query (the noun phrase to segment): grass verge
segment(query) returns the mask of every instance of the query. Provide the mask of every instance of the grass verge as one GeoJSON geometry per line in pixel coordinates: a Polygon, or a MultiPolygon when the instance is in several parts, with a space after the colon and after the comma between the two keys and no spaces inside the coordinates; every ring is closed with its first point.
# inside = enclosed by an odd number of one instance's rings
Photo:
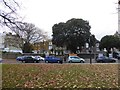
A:
{"type": "Polygon", "coordinates": [[[2,87],[5,88],[118,88],[118,65],[116,64],[91,64],[93,65],[87,64],[3,64],[2,67],[2,87]]]}

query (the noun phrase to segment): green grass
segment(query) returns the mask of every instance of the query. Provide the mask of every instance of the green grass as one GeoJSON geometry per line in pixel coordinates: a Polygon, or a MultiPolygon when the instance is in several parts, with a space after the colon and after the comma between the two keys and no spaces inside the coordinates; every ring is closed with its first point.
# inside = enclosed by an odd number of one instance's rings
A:
{"type": "Polygon", "coordinates": [[[2,77],[3,81],[2,86],[4,88],[41,88],[78,88],[118,88],[118,65],[116,64],[91,64],[93,65],[87,64],[3,64],[2,69],[2,77]]]}

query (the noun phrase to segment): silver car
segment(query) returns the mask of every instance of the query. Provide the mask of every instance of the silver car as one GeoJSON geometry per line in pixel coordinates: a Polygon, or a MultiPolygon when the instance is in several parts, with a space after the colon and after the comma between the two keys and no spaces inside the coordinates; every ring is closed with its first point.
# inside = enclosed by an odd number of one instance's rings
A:
{"type": "Polygon", "coordinates": [[[39,56],[34,56],[35,58],[41,61],[44,61],[45,59],[43,57],[39,56]]]}
{"type": "Polygon", "coordinates": [[[69,56],[68,59],[69,64],[70,63],[74,62],[75,63],[85,63],[85,60],[84,59],[79,57],[80,56],[69,56]]]}

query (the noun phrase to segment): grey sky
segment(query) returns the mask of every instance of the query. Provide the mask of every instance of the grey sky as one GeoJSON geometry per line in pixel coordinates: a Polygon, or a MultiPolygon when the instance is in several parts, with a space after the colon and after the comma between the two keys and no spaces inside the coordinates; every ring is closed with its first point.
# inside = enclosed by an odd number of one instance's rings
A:
{"type": "Polygon", "coordinates": [[[100,40],[103,36],[113,34],[118,30],[118,16],[117,9],[118,5],[116,4],[114,4],[118,2],[118,0],[22,0],[22,1],[24,8],[22,8],[20,13],[21,13],[22,16],[26,16],[25,17],[24,21],[35,24],[36,26],[45,31],[49,33],[50,36],[52,33],[52,26],[57,23],[61,22],[65,22],[70,19],[73,18],[81,18],[88,21],[91,26],[91,33],[95,35],[97,39],[99,39],[100,40]]]}

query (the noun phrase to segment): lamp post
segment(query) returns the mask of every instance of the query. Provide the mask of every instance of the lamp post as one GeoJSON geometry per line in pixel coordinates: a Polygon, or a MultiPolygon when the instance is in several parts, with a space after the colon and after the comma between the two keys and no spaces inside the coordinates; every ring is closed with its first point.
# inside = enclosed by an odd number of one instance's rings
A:
{"type": "Polygon", "coordinates": [[[90,34],[89,41],[89,47],[90,59],[90,64],[92,64],[92,60],[91,53],[92,53],[91,48],[91,36],[90,34]]]}
{"type": "Polygon", "coordinates": [[[92,64],[92,60],[91,53],[92,52],[90,48],[89,52],[90,54],[90,64],[92,64]]]}
{"type": "Polygon", "coordinates": [[[38,46],[39,43],[37,43],[37,55],[39,53],[38,46]]]}
{"type": "Polygon", "coordinates": [[[79,50],[80,50],[79,46],[77,46],[77,54],[81,53],[80,52],[79,50]]]}

